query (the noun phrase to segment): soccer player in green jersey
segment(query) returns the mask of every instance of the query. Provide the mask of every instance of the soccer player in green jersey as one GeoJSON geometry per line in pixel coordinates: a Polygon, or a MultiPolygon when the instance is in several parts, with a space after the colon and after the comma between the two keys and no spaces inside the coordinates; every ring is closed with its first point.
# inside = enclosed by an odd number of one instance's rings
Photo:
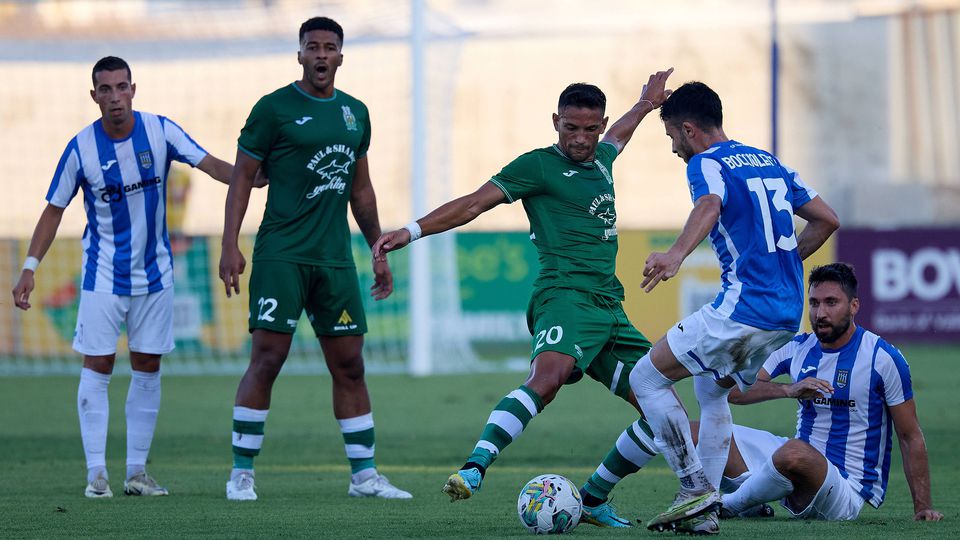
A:
{"type": "MultiPolygon", "coordinates": [[[[572,84],[561,93],[553,124],[559,136],[557,144],[529,152],[515,159],[472,194],[451,201],[404,228],[384,234],[373,247],[375,259],[385,263],[386,253],[403,247],[422,236],[446,231],[464,224],[501,203],[522,200],[531,226],[531,237],[538,251],[541,267],[527,311],[528,326],[532,335],[531,372],[523,385],[508,394],[496,406],[464,467],[449,477],[443,489],[453,500],[468,498],[478,490],[486,470],[509,443],[516,439],[531,419],[553,400],[563,384],[578,381],[585,373],[640,410],[626,378],[632,367],[650,348],[650,343],[628,320],[621,306],[624,290],[614,271],[618,246],[612,165],[646,114],[660,106],[669,94],[664,85],[673,68],[651,75],[637,103],[606,132],[605,97],[599,88],[584,83],[572,84]]],[[[584,519],[594,525],[628,527],[630,522],[617,516],[605,499],[616,480],[637,470],[657,453],[651,431],[642,419],[627,428],[600,467],[581,490],[584,500],[584,519]]]]}
{"type": "MultiPolygon", "coordinates": [[[[367,106],[334,86],[335,75],[342,62],[343,29],[329,17],[307,19],[300,27],[298,61],[303,67],[303,78],[259,99],[239,136],[237,160],[227,197],[220,272],[228,296],[240,292],[239,279],[246,262],[238,247],[239,229],[247,207],[254,174],[261,166],[270,180],[266,208],[254,247],[250,289],[251,362],[237,389],[233,418],[233,470],[226,487],[228,500],[255,500],[253,460],[261,448],[272,387],[289,352],[293,333],[304,308],[319,340],[332,378],[334,413],[342,433],[352,474],[348,495],[357,497],[410,498],[410,494],[393,486],[374,466],[374,424],[365,380],[362,347],[366,324],[355,265],[352,257],[346,212],[348,200],[354,217],[371,247],[381,233],[367,156],[371,130],[367,106]]],[[[373,261],[375,280],[371,295],[378,301],[392,293],[392,275],[386,260],[373,261]]]]}

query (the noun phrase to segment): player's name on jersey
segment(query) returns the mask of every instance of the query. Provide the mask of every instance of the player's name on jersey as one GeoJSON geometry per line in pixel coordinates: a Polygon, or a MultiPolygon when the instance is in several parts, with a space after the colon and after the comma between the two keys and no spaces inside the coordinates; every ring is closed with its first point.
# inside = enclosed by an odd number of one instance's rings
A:
{"type": "Polygon", "coordinates": [[[720,158],[731,170],[741,166],[766,167],[776,166],[777,164],[770,155],[763,154],[743,153],[720,157],[720,158]]]}

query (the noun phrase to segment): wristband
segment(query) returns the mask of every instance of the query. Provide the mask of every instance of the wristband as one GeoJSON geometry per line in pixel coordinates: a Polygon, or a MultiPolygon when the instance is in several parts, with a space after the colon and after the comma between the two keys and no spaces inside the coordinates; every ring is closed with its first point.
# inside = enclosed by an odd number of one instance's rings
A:
{"type": "Polygon", "coordinates": [[[410,243],[422,237],[422,230],[418,223],[415,221],[403,227],[409,232],[410,236],[410,243]]]}
{"type": "Polygon", "coordinates": [[[38,258],[32,256],[28,256],[25,260],[23,266],[23,270],[29,270],[35,272],[38,267],[40,262],[38,258]]]}
{"type": "Polygon", "coordinates": [[[655,110],[657,108],[651,100],[645,99],[641,99],[637,101],[640,103],[645,102],[646,102],[650,104],[651,106],[651,110],[655,110]]]}

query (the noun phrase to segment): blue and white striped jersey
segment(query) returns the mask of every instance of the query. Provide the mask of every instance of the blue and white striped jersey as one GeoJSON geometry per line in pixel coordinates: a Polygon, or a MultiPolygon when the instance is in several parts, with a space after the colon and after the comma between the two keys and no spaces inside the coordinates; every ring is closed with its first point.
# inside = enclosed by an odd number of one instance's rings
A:
{"type": "Polygon", "coordinates": [[[722,210],[718,221],[710,233],[711,244],[718,257],[721,268],[722,289],[712,305],[719,313],[733,320],[759,329],[797,331],[802,314],[804,296],[802,263],[798,254],[793,219],[794,211],[818,195],[803,183],[796,172],[784,166],[770,153],[733,141],[726,141],[715,145],[690,159],[686,171],[693,201],[707,194],[715,194],[722,199],[722,210]]]}
{"type": "Polygon", "coordinates": [[[859,494],[872,506],[879,507],[883,500],[889,476],[893,426],[888,408],[912,399],[913,395],[909,366],[900,352],[877,335],[858,327],[850,342],[836,350],[823,350],[814,334],[801,334],[770,356],[763,367],[772,377],[787,373],[794,382],[810,376],[832,382],[835,392],[831,396],[799,401],[796,438],[812,445],[840,470],[842,475],[859,487],[859,494]]]}
{"type": "Polygon", "coordinates": [[[65,208],[81,189],[88,223],[83,236],[82,289],[119,295],[140,295],[159,291],[173,285],[173,264],[166,219],[166,179],[172,160],[196,166],[208,154],[174,122],[162,116],[135,111],[135,126],[131,135],[121,140],[109,139],[99,119],[78,133],[68,144],[59,162],[46,198],[54,206],[65,208]]]}

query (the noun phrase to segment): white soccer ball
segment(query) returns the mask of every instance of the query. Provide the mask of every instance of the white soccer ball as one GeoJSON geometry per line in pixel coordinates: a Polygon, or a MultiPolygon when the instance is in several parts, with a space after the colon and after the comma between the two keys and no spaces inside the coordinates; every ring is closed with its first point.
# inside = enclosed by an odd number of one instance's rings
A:
{"type": "Polygon", "coordinates": [[[565,477],[554,474],[544,474],[531,479],[521,490],[518,501],[518,513],[521,523],[529,530],[537,534],[560,534],[571,531],[578,525],[582,512],[582,501],[578,489],[565,477]]]}

